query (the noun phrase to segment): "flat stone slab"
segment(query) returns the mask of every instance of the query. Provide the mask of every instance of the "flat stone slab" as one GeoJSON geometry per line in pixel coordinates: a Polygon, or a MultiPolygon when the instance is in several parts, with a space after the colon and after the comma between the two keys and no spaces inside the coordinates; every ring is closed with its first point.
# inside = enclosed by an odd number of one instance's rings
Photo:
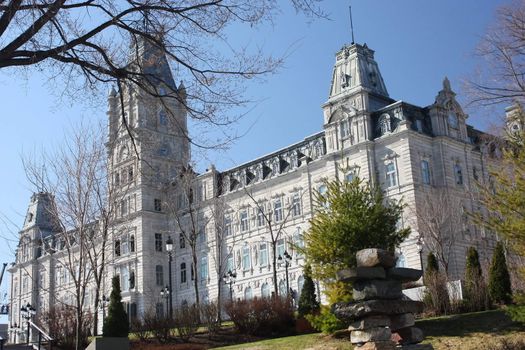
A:
{"type": "Polygon", "coordinates": [[[346,323],[349,324],[354,321],[362,318],[366,316],[377,315],[391,315],[409,313],[419,313],[423,311],[424,307],[424,303],[419,301],[405,300],[368,300],[368,301],[344,303],[337,303],[332,306],[332,312],[337,318],[346,323]]]}
{"type": "Polygon", "coordinates": [[[390,329],[385,327],[377,327],[364,330],[356,330],[351,332],[350,337],[351,343],[357,344],[375,341],[390,341],[392,333],[390,329]]]}
{"type": "Polygon", "coordinates": [[[348,329],[351,331],[357,330],[361,330],[378,327],[389,327],[391,322],[390,316],[382,315],[378,315],[374,316],[369,316],[362,319],[356,321],[350,324],[348,329]]]}
{"type": "Polygon", "coordinates": [[[395,280],[358,280],[353,283],[353,299],[356,300],[387,299],[402,299],[402,290],[401,281],[395,280]]]}
{"type": "Polygon", "coordinates": [[[398,346],[394,349],[399,350],[434,350],[433,346],[430,344],[409,344],[407,345],[398,346]]]}
{"type": "Polygon", "coordinates": [[[382,249],[374,248],[370,248],[361,250],[356,253],[357,267],[372,267],[381,266],[385,268],[390,268],[395,266],[396,260],[394,253],[382,249]]]}
{"type": "Polygon", "coordinates": [[[389,326],[392,331],[396,331],[399,329],[410,327],[415,325],[415,318],[413,314],[411,313],[406,313],[404,314],[392,315],[390,318],[390,326],[389,326]]]}
{"type": "Polygon", "coordinates": [[[364,350],[397,350],[396,347],[395,343],[391,341],[378,341],[376,342],[368,342],[364,344],[361,346],[355,348],[355,349],[364,350]]]}
{"type": "Polygon", "coordinates": [[[390,279],[400,280],[402,282],[410,282],[419,280],[421,278],[423,271],[418,269],[404,268],[396,267],[394,267],[387,270],[387,278],[390,279]]]}
{"type": "Polygon", "coordinates": [[[416,327],[406,327],[408,328],[403,328],[396,331],[392,334],[392,340],[400,344],[414,344],[419,343],[423,341],[424,337],[422,330],[416,327]]]}
{"type": "Polygon", "coordinates": [[[365,280],[374,279],[386,279],[386,273],[384,267],[354,267],[352,268],[344,269],[336,272],[336,277],[338,281],[347,282],[353,282],[361,279],[365,280]]]}

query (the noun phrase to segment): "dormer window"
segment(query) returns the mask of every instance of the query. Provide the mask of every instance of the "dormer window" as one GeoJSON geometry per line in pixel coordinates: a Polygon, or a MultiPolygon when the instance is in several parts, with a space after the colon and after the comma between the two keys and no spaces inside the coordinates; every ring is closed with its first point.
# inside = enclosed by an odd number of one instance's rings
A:
{"type": "Polygon", "coordinates": [[[458,127],[458,119],[456,114],[454,111],[450,111],[448,115],[448,123],[451,128],[457,129],[458,127]]]}
{"type": "Polygon", "coordinates": [[[384,135],[391,132],[391,122],[390,115],[386,113],[382,115],[379,120],[379,127],[381,135],[384,135]]]}
{"type": "Polygon", "coordinates": [[[33,213],[29,213],[28,216],[28,222],[32,222],[33,218],[33,213]]]}

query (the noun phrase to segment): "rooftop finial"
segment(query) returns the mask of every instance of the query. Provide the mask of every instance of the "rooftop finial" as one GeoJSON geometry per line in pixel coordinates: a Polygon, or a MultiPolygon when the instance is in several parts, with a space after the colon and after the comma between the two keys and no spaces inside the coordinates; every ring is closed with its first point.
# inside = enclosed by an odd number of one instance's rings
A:
{"type": "Polygon", "coordinates": [[[352,40],[351,44],[353,45],[355,43],[354,36],[353,22],[352,18],[352,14],[351,5],[349,5],[350,24],[351,28],[351,32],[352,40]]]}
{"type": "Polygon", "coordinates": [[[448,77],[445,77],[443,81],[443,89],[447,91],[450,91],[451,89],[450,81],[449,81],[448,77]]]}

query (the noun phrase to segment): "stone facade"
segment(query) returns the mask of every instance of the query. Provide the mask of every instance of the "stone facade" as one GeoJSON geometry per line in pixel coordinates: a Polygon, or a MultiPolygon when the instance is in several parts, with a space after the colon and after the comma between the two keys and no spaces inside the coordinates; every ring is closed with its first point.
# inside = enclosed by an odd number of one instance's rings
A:
{"type": "MultiPolygon", "coordinates": [[[[168,283],[168,260],[164,245],[169,235],[174,240],[173,271],[173,306],[195,301],[192,279],[197,277],[201,300],[215,300],[220,287],[223,300],[229,299],[229,287],[221,277],[228,269],[238,273],[232,292],[234,299],[271,295],[273,290],[272,254],[269,225],[275,233],[280,232],[276,254],[291,253],[288,287],[298,295],[302,286],[302,257],[294,251],[292,243],[300,245],[313,211],[315,193],[325,191],[323,181],[336,178],[345,179],[358,175],[383,188],[389,198],[403,199],[407,209],[400,225],[413,227],[411,235],[397,250],[398,265],[419,269],[428,250],[420,251],[416,243],[419,237],[414,211],[430,195],[441,192],[460,198],[465,208],[477,210],[474,181],[485,181],[488,177],[488,151],[482,141],[481,132],[466,124],[467,117],[458,102],[447,78],[432,105],[421,107],[390,98],[372,50],[365,45],[354,44],[344,47],[337,53],[328,100],[322,106],[324,127],[322,131],[288,147],[225,171],[219,171],[212,166],[193,180],[195,208],[200,220],[197,263],[194,274],[190,250],[168,210],[177,199],[167,196],[158,179],[177,181],[177,175],[186,170],[190,161],[190,145],[187,139],[187,113],[180,102],[165,103],[129,86],[124,88],[124,108],[126,120],[131,132],[138,136],[134,145],[119,115],[122,107],[114,90],[108,96],[108,154],[110,158],[112,183],[120,194],[117,214],[112,230],[108,253],[109,263],[103,293],[109,295],[110,279],[115,274],[121,275],[122,295],[131,317],[152,310],[161,314],[166,307],[159,291],[168,283]],[[218,198],[224,204],[220,216],[214,211],[218,198]],[[224,238],[218,241],[216,231],[219,226],[225,231],[224,238]],[[217,271],[217,260],[224,261],[224,270],[217,271]],[[219,245],[223,248],[221,257],[217,254],[219,245]]],[[[45,207],[52,199],[52,195],[40,193],[33,196],[20,237],[17,260],[11,268],[10,324],[23,324],[19,311],[21,306],[29,302],[40,312],[59,302],[68,303],[68,290],[72,287],[56,266],[61,253],[43,254],[38,244],[56,231],[50,218],[45,218],[45,207]]],[[[151,83],[160,94],[168,87],[182,102],[186,97],[185,86],[175,84],[166,58],[153,47],[143,44],[138,51],[137,69],[149,69],[156,78],[151,83]]],[[[482,260],[489,257],[495,238],[477,227],[460,227],[450,261],[450,276],[454,278],[462,277],[466,247],[478,246],[482,260]]],[[[285,268],[281,265],[277,269],[278,289],[281,294],[286,292],[285,268]]],[[[92,295],[88,293],[88,306],[93,307],[92,295]]]]}

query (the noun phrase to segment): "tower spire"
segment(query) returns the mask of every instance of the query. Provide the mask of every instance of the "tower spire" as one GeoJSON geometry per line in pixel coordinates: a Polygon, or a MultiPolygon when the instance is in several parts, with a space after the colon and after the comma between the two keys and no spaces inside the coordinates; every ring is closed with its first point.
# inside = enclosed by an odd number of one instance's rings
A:
{"type": "Polygon", "coordinates": [[[352,12],[351,5],[349,5],[349,10],[350,22],[351,32],[352,40],[351,44],[353,45],[355,43],[354,34],[353,23],[352,16],[352,12]]]}

